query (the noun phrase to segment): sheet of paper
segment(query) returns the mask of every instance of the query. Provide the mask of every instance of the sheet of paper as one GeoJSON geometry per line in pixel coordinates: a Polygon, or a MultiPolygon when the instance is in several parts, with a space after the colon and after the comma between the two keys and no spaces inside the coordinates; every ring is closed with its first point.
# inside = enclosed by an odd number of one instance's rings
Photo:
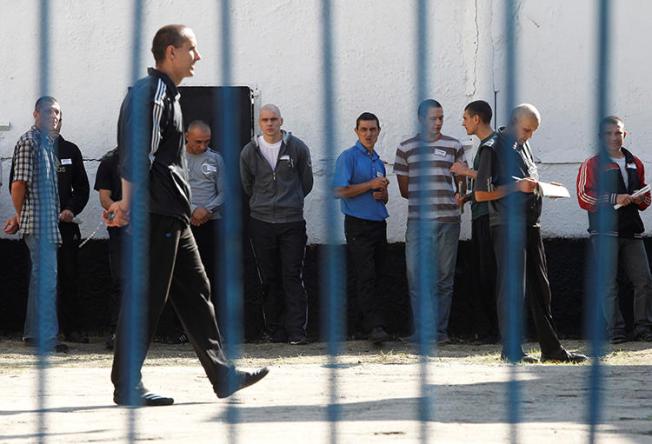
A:
{"type": "Polygon", "coordinates": [[[570,198],[570,194],[567,188],[560,184],[549,183],[538,181],[539,188],[541,192],[544,197],[553,198],[570,198]]]}
{"type": "MultiPolygon", "coordinates": [[[[650,191],[652,189],[651,188],[649,184],[644,187],[631,195],[634,198],[640,197],[650,191]]],[[[623,205],[617,204],[615,206],[614,204],[614,209],[618,210],[623,205]]]]}

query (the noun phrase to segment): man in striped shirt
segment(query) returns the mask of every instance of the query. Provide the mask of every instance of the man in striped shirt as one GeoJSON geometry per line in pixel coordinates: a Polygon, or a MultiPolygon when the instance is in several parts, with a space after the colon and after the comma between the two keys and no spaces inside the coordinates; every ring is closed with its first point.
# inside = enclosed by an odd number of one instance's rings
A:
{"type": "Polygon", "coordinates": [[[452,301],[457,250],[460,228],[460,201],[455,181],[450,169],[455,162],[466,163],[462,144],[457,140],[441,133],[445,113],[440,103],[430,98],[419,104],[418,113],[420,128],[419,134],[401,143],[397,150],[394,167],[401,195],[409,201],[406,237],[406,258],[409,289],[416,334],[420,331],[420,307],[427,307],[427,312],[421,314],[427,323],[426,334],[431,336],[430,320],[437,319],[436,338],[439,344],[449,343],[448,323],[452,301]],[[419,291],[418,264],[424,260],[428,270],[433,270],[431,285],[423,291],[419,291]],[[418,300],[419,294],[427,298],[423,301],[418,300]],[[420,227],[426,231],[420,234],[420,227]],[[435,311],[435,298],[438,307],[435,311]],[[423,242],[420,250],[419,240],[423,242]]]}

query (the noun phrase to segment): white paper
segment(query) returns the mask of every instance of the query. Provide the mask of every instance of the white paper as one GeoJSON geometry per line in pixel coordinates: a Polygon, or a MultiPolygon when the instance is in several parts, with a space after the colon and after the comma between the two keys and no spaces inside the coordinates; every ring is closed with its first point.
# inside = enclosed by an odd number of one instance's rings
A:
{"type": "MultiPolygon", "coordinates": [[[[632,194],[632,198],[636,198],[641,196],[645,194],[651,190],[651,188],[649,184],[632,194]]],[[[617,205],[614,205],[614,209],[617,210],[623,206],[619,204],[615,204],[617,205]]]]}
{"type": "Polygon", "coordinates": [[[555,198],[570,198],[570,194],[567,188],[560,184],[556,184],[544,182],[538,182],[541,193],[544,197],[555,198]]]}

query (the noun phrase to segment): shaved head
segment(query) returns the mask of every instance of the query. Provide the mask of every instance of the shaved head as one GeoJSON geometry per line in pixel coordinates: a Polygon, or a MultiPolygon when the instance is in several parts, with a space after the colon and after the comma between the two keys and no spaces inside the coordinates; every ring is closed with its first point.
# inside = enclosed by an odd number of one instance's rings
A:
{"type": "Polygon", "coordinates": [[[541,116],[539,111],[533,104],[524,103],[515,107],[512,112],[511,118],[513,122],[518,121],[524,118],[531,119],[536,122],[537,126],[541,124],[541,116]]]}
{"type": "Polygon", "coordinates": [[[281,118],[282,117],[280,109],[276,105],[272,104],[267,104],[262,106],[260,110],[261,114],[265,111],[274,113],[277,117],[281,118]]]}
{"type": "Polygon", "coordinates": [[[195,130],[200,130],[203,132],[211,133],[211,129],[210,126],[203,121],[199,120],[195,120],[190,123],[187,128],[188,133],[189,132],[195,130]]]}

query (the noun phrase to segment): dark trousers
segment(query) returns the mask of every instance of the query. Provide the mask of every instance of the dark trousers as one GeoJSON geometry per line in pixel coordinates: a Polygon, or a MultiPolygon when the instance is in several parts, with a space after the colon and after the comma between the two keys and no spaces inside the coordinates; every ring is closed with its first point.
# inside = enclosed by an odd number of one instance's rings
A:
{"type": "Polygon", "coordinates": [[[387,248],[386,221],[373,221],[361,219],[346,215],[345,220],[345,235],[347,243],[347,249],[350,262],[349,270],[354,273],[356,284],[357,302],[363,317],[363,327],[367,332],[376,327],[384,327],[384,315],[385,311],[384,290],[379,286],[380,279],[383,275],[387,248]]]}
{"type": "Polygon", "coordinates": [[[473,254],[473,280],[474,293],[471,303],[475,332],[479,338],[489,338],[498,336],[495,289],[496,285],[496,262],[489,220],[489,215],[484,215],[472,220],[472,237],[471,241],[473,254]]]}
{"type": "Polygon", "coordinates": [[[218,233],[220,228],[221,221],[217,219],[207,221],[207,222],[199,226],[191,226],[191,228],[199,250],[200,256],[210,283],[213,302],[218,308],[218,293],[217,282],[219,258],[218,233]]]}
{"type": "Polygon", "coordinates": [[[492,227],[492,235],[496,254],[497,274],[496,292],[497,296],[497,311],[500,330],[503,341],[503,348],[506,353],[505,343],[509,319],[507,318],[508,303],[507,299],[508,279],[514,279],[513,283],[516,287],[516,293],[521,299],[526,296],[535,326],[542,354],[549,355],[557,355],[562,348],[554,326],[551,313],[551,296],[544,248],[539,228],[531,227],[525,228],[520,245],[506,245],[506,226],[501,226],[492,227]],[[508,253],[514,260],[512,269],[507,269],[507,257],[508,253]]]}
{"type": "Polygon", "coordinates": [[[124,228],[109,227],[108,231],[109,237],[108,247],[109,253],[109,262],[112,284],[110,314],[110,325],[111,329],[115,329],[117,323],[118,315],[120,308],[121,293],[123,285],[122,280],[122,263],[121,256],[124,228]]]}
{"type": "Polygon", "coordinates": [[[81,235],[79,227],[76,223],[59,223],[59,228],[62,239],[62,244],[57,253],[58,281],[58,291],[59,297],[58,304],[59,320],[61,331],[66,335],[75,332],[81,331],[83,316],[78,284],[78,254],[81,235]]]}
{"type": "Polygon", "coordinates": [[[142,307],[143,315],[140,324],[144,329],[135,339],[138,344],[133,350],[127,350],[126,345],[131,342],[126,329],[129,302],[126,294],[121,308],[116,335],[116,344],[111,379],[117,391],[126,390],[127,373],[129,362],[139,370],[134,384],[139,384],[141,377],[140,371],[156,328],[159,317],[169,295],[172,304],[200,361],[215,391],[225,391],[228,373],[234,369],[227,361],[222,350],[222,340],[217,326],[214,309],[210,299],[209,283],[191,230],[188,226],[174,218],[150,214],[149,284],[142,307]],[[126,358],[128,352],[132,352],[131,359],[126,358]]]}
{"type": "Polygon", "coordinates": [[[257,264],[261,275],[264,299],[263,306],[266,330],[273,338],[281,339],[285,334],[290,340],[306,337],[307,319],[307,296],[303,283],[303,264],[307,239],[305,221],[273,224],[251,218],[250,223],[250,234],[254,249],[257,264]]]}

